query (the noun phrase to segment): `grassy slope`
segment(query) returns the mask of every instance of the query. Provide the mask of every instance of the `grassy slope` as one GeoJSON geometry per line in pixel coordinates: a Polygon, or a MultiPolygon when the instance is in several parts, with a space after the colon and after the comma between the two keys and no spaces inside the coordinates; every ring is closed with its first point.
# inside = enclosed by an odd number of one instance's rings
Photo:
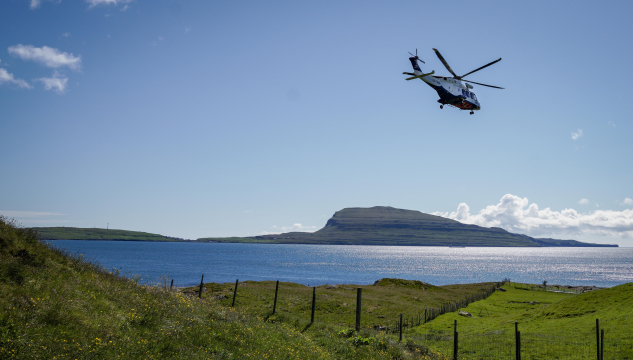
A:
{"type": "Polygon", "coordinates": [[[595,319],[601,319],[601,329],[605,330],[607,341],[605,348],[608,358],[633,359],[633,342],[630,337],[633,326],[633,312],[629,310],[633,305],[633,283],[577,295],[540,291],[531,291],[528,286],[513,283],[505,286],[508,292],[496,292],[488,298],[471,304],[462,310],[472,313],[474,318],[460,316],[456,313],[442,315],[432,322],[414,329],[416,334],[450,334],[453,330],[453,323],[457,319],[461,339],[467,352],[478,353],[484,358],[495,358],[490,355],[493,351],[482,344],[489,344],[491,338],[499,342],[507,341],[510,348],[514,344],[514,323],[518,322],[522,334],[524,346],[530,346],[529,342],[547,344],[552,348],[540,351],[551,351],[550,357],[562,356],[565,351],[576,352],[576,358],[595,356],[595,319]],[[473,346],[474,335],[486,335],[490,337],[489,342],[483,341],[473,346]],[[533,305],[527,302],[533,301],[540,303],[533,305]],[[555,344],[547,343],[546,339],[555,344]],[[542,339],[537,341],[531,339],[542,339]]]}
{"type": "MultiPolygon", "coordinates": [[[[492,283],[435,286],[417,281],[394,279],[383,279],[376,285],[338,285],[334,287],[326,285],[316,287],[316,320],[337,330],[354,328],[357,288],[362,288],[362,302],[361,311],[362,327],[371,328],[377,325],[384,325],[393,329],[400,314],[404,314],[406,318],[410,319],[424,313],[425,308],[431,308],[476,294],[492,287],[492,283]]],[[[299,284],[281,282],[279,286],[277,313],[271,320],[282,319],[286,322],[296,323],[299,327],[309,325],[311,312],[312,288],[299,284]]],[[[247,310],[251,314],[263,317],[269,316],[272,311],[275,288],[275,281],[248,281],[239,283],[235,307],[247,310]]],[[[228,306],[232,303],[234,283],[204,283],[203,298],[211,298],[224,295],[226,298],[218,302],[228,306]]],[[[197,293],[199,286],[182,289],[186,292],[197,293]]]]}
{"type": "Polygon", "coordinates": [[[419,354],[385,336],[378,337],[368,346],[358,346],[325,328],[315,326],[303,332],[291,323],[272,323],[238,310],[227,308],[217,301],[206,298],[201,300],[175,292],[169,292],[157,287],[140,286],[133,280],[109,272],[78,257],[53,249],[38,241],[33,230],[18,228],[0,216],[0,358],[67,358],[71,359],[136,358],[162,358],[185,359],[199,358],[240,359],[247,358],[322,359],[397,359],[424,358],[419,354]]]}
{"type": "Polygon", "coordinates": [[[142,232],[122,230],[94,228],[55,227],[37,227],[32,228],[39,233],[42,239],[51,240],[116,240],[139,241],[182,241],[182,239],[178,239],[161,235],[142,232]]]}

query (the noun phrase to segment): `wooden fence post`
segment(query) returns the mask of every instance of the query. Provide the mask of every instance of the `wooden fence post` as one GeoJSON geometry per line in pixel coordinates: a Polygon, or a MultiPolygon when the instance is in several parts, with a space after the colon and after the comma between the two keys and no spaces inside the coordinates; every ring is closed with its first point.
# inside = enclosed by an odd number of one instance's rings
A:
{"type": "Polygon", "coordinates": [[[403,325],[403,314],[400,314],[399,329],[399,341],[402,342],[403,334],[402,335],[403,325]]]}
{"type": "Polygon", "coordinates": [[[457,324],[457,320],[454,320],[454,333],[453,360],[457,360],[458,358],[458,339],[457,324]]]}
{"type": "Polygon", "coordinates": [[[172,291],[173,287],[173,283],[174,281],[175,280],[171,279],[170,291],[172,291]]]}
{"type": "Polygon", "coordinates": [[[458,360],[458,332],[455,332],[454,335],[454,355],[453,359],[456,360],[458,360]]]}
{"type": "Polygon", "coordinates": [[[517,348],[518,360],[521,360],[521,338],[520,331],[518,331],[517,334],[517,348]]]}
{"type": "Polygon", "coordinates": [[[316,295],[315,296],[316,288],[317,287],[313,287],[312,303],[311,320],[311,324],[314,323],[315,313],[316,295]]]}
{"type": "Polygon", "coordinates": [[[204,274],[202,274],[202,275],[199,291],[199,297],[200,299],[202,294],[203,288],[203,282],[204,274]]]}
{"type": "Polygon", "coordinates": [[[597,353],[597,360],[601,360],[600,351],[600,334],[599,323],[599,319],[596,319],[596,335],[597,353]]]}
{"type": "Polygon", "coordinates": [[[236,296],[238,285],[239,279],[236,279],[236,283],[235,284],[233,298],[231,307],[234,307],[235,303],[236,296]]]}
{"type": "Polygon", "coordinates": [[[357,288],[357,295],[356,314],[356,332],[360,331],[361,319],[361,304],[362,292],[362,288],[357,288]]]}
{"type": "Polygon", "coordinates": [[[275,314],[276,310],[277,301],[278,295],[279,282],[277,279],[276,284],[275,294],[274,301],[273,310],[272,314],[275,314]]]}
{"type": "Polygon", "coordinates": [[[604,352],[604,329],[601,329],[601,335],[600,352],[600,360],[604,360],[604,356],[603,358],[604,352]]]}
{"type": "Polygon", "coordinates": [[[518,322],[515,322],[515,354],[516,352],[515,358],[516,360],[520,360],[520,343],[518,327],[518,322]]]}

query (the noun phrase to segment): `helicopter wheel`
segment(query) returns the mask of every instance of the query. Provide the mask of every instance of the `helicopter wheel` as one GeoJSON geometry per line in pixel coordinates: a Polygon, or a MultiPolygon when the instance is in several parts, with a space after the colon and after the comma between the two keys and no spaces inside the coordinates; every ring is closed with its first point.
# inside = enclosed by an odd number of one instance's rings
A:
{"type": "Polygon", "coordinates": [[[472,111],[471,110],[470,115],[473,115],[474,113],[474,111],[472,111]]]}
{"type": "Polygon", "coordinates": [[[443,109],[443,105],[440,105],[440,109],[443,109]]]}

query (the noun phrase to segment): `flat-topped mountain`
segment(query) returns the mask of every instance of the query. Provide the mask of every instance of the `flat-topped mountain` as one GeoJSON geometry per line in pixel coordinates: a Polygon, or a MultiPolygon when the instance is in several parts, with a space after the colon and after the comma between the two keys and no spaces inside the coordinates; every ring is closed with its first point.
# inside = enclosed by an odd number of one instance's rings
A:
{"type": "MultiPolygon", "coordinates": [[[[295,232],[276,235],[257,236],[252,238],[262,241],[281,243],[370,245],[406,245],[439,246],[523,246],[531,247],[554,246],[618,246],[614,245],[589,244],[572,240],[538,239],[526,235],[514,234],[500,228],[488,228],[475,225],[464,224],[457,221],[416,211],[377,206],[370,208],[346,208],[335,213],[328,221],[323,228],[313,233],[305,233],[295,232]]],[[[200,240],[213,241],[213,239],[198,239],[200,240]]]]}

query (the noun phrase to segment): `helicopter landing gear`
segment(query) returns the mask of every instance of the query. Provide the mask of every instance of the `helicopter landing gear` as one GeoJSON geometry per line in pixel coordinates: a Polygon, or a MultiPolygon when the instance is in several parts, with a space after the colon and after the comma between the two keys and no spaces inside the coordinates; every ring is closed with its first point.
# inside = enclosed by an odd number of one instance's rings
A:
{"type": "Polygon", "coordinates": [[[470,115],[473,115],[474,113],[474,111],[470,111],[470,115]]]}
{"type": "Polygon", "coordinates": [[[443,105],[440,105],[440,109],[443,109],[443,105]]]}

